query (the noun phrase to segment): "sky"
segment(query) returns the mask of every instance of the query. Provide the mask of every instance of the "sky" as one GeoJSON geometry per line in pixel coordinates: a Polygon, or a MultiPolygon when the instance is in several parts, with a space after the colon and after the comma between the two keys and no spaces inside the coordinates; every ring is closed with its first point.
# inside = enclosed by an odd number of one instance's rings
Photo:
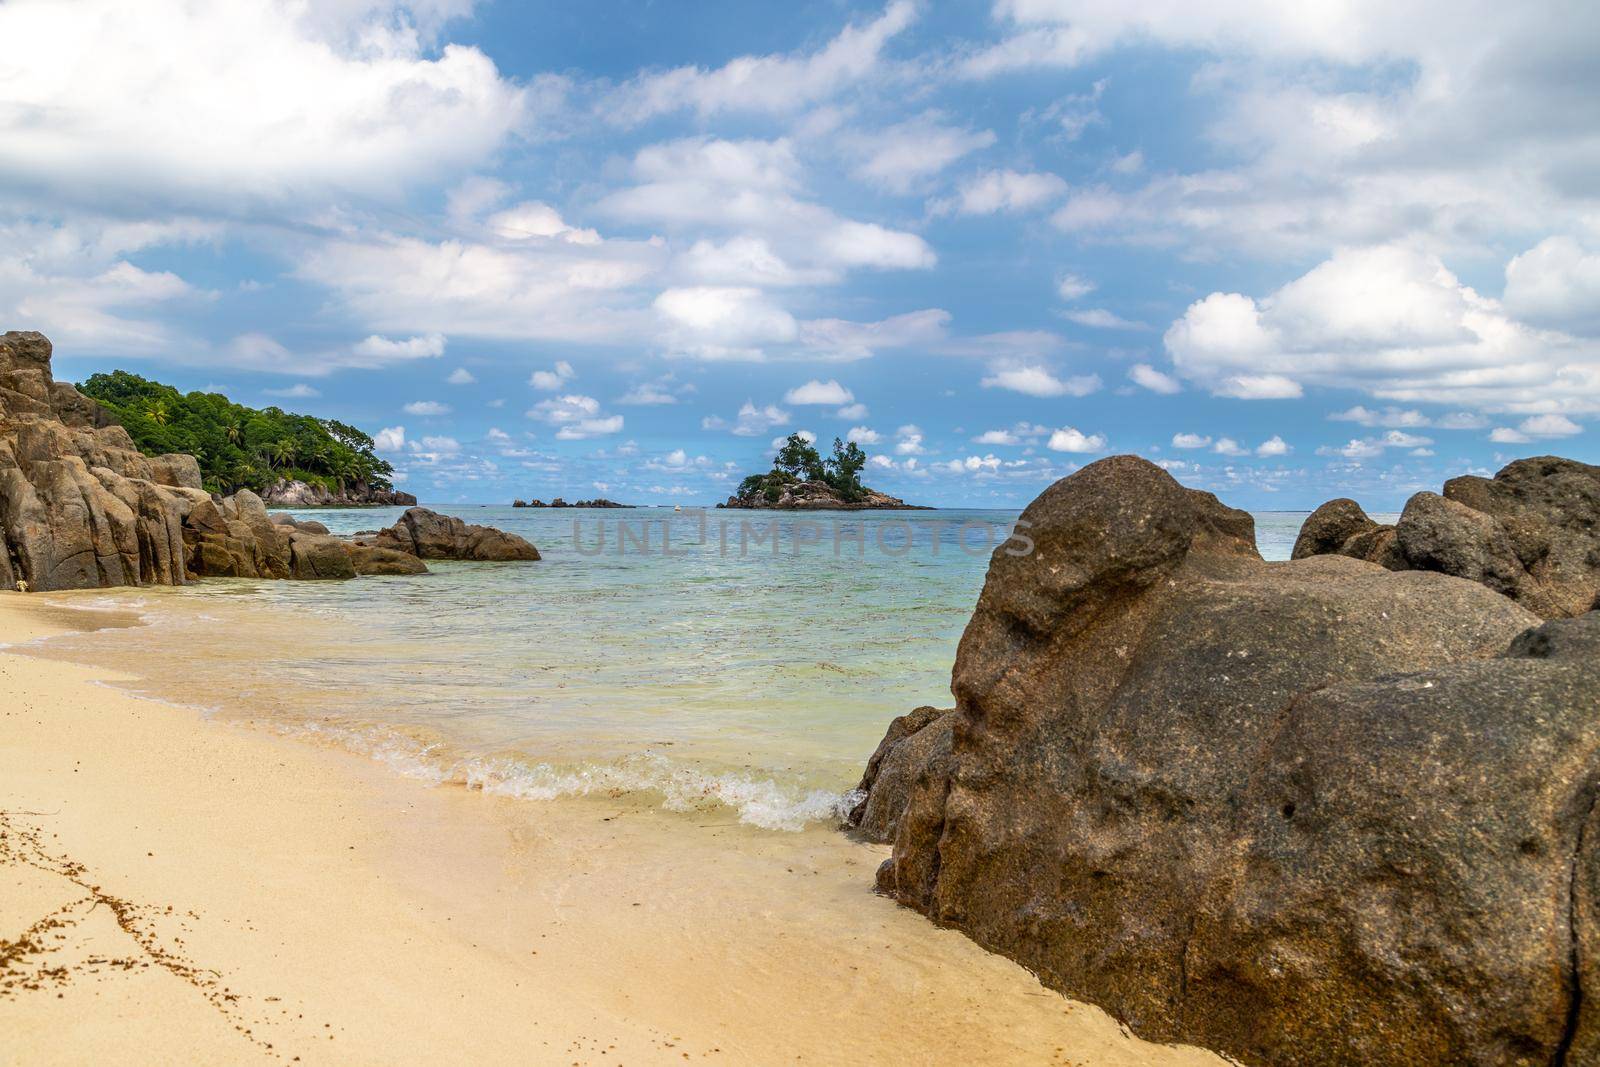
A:
{"type": "Polygon", "coordinates": [[[1600,463],[1600,5],[1586,0],[1307,0],[1172,0],[831,3],[445,0],[0,0],[0,329],[39,329],[53,339],[59,379],[122,367],[178,386],[348,421],[372,432],[402,487],[433,503],[600,496],[641,504],[719,502],[791,432],[856,441],[871,454],[867,484],[919,504],[1014,508],[1096,457],[1134,451],[1241,508],[1293,511],[1345,494],[1381,511],[1460,473],[1488,474],[1516,457],[1554,453],[1600,463]]]}

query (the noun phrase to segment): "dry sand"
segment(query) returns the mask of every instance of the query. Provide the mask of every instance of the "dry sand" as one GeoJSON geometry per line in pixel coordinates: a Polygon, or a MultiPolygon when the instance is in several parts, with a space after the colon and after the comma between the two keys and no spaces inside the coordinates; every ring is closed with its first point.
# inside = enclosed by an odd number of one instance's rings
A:
{"type": "MultiPolygon", "coordinates": [[[[126,695],[104,671],[11,653],[0,653],[0,1063],[412,1063],[637,1064],[694,1062],[864,1064],[1003,1063],[1220,1065],[1210,1053],[1138,1042],[1101,1011],[1047,992],[1023,969],[870,893],[873,870],[886,851],[825,830],[782,835],[600,799],[531,803],[408,781],[357,755],[205,718],[194,710],[126,695]]],[[[71,609],[72,597],[0,595],[0,642],[17,643],[126,619],[71,609]]]]}

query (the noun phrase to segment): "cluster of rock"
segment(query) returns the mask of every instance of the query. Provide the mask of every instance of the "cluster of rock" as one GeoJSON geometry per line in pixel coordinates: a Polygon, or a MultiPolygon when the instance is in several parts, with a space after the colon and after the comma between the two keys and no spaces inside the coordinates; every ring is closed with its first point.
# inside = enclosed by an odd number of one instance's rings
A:
{"type": "Polygon", "coordinates": [[[769,498],[761,488],[730,496],[725,503],[718,504],[717,508],[744,509],[820,510],[860,510],[875,509],[898,510],[931,510],[923,506],[907,504],[902,500],[872,489],[864,489],[861,498],[848,502],[835,488],[820,480],[794,482],[784,486],[777,498],[769,498]]]}
{"type": "Polygon", "coordinates": [[[453,547],[455,555],[426,558],[539,559],[536,548],[522,539],[414,508],[372,545],[352,544],[331,536],[323,525],[270,516],[260,496],[245,490],[223,498],[204,491],[196,458],[187,455],[143,456],[128,435],[100,406],[51,376],[51,343],[38,332],[9,332],[0,337],[0,587],[44,590],[132,585],[180,585],[199,577],[341,579],[363,574],[420,573],[422,553],[406,546],[425,545],[429,553],[453,547]],[[418,537],[416,531],[445,531],[418,537]]]}
{"type": "Polygon", "coordinates": [[[556,497],[548,504],[538,499],[527,501],[518,499],[513,502],[513,508],[632,508],[636,506],[615,502],[605,498],[597,498],[593,500],[580,500],[570,504],[562,498],[556,497]]]}
{"type": "Polygon", "coordinates": [[[1354,500],[1340,498],[1322,505],[1306,520],[1293,551],[1294,559],[1333,553],[1377,563],[1391,570],[1428,570],[1482,583],[1546,618],[1571,617],[1600,608],[1600,467],[1555,457],[1536,457],[1512,462],[1491,479],[1465,475],[1446,482],[1442,494],[1418,493],[1410,499],[1396,525],[1375,523],[1354,500]]]}
{"type": "MultiPolygon", "coordinates": [[[[896,720],[869,764],[852,822],[894,850],[878,873],[879,890],[1031,968],[1049,985],[1107,1008],[1143,1036],[1208,1045],[1249,1064],[1600,1063],[1600,855],[1600,613],[1547,622],[1501,591],[1434,570],[1392,570],[1337,553],[1266,564],[1256,551],[1252,519],[1131,456],[1098,461],[1049,488],[1022,513],[1033,550],[1017,540],[997,548],[953,670],[954,710],[922,709],[896,720]]],[[[1483,492],[1521,531],[1595,529],[1600,511],[1559,510],[1583,495],[1536,479],[1565,480],[1571,468],[1546,462],[1483,492]]],[[[1515,556],[1545,587],[1540,606],[1578,605],[1582,595],[1552,592],[1548,579],[1568,549],[1553,542],[1546,553],[1515,556]]],[[[1316,544],[1350,540],[1310,530],[1316,544]]]]}
{"type": "Polygon", "coordinates": [[[268,506],[297,508],[379,506],[415,506],[418,502],[414,495],[402,491],[378,489],[361,483],[350,485],[340,494],[323,486],[294,479],[280,479],[259,495],[268,506]]]}

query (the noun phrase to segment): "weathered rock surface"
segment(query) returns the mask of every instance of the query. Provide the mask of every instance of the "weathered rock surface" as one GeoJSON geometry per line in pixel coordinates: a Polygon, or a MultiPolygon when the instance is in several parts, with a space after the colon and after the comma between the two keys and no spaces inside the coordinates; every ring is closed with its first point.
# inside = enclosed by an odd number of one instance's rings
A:
{"type": "Polygon", "coordinates": [[[1323,505],[1308,518],[1294,547],[1294,559],[1323,554],[1339,554],[1375,562],[1394,570],[1431,570],[1483,583],[1546,618],[1573,617],[1600,608],[1600,467],[1556,457],[1538,457],[1512,462],[1491,479],[1465,475],[1447,482],[1442,495],[1424,492],[1412,497],[1395,527],[1374,523],[1352,500],[1335,500],[1323,505]]]}
{"type": "Polygon", "coordinates": [[[418,502],[414,495],[396,490],[381,490],[359,483],[348,486],[343,493],[336,493],[322,486],[298,480],[280,479],[262,493],[264,501],[271,506],[290,507],[414,506],[418,502]]]}
{"type": "MultiPolygon", "coordinates": [[[[878,873],[880,890],[1034,969],[1049,985],[1104,1006],[1147,1037],[1207,1044],[1251,1063],[1548,1063],[1565,1054],[1569,1017],[1600,1033],[1578,991],[1600,945],[1600,867],[1600,830],[1582,837],[1600,775],[1600,659],[1584,652],[1600,639],[1600,615],[1528,632],[1540,619],[1484,585],[1436,573],[1398,572],[1330,554],[1269,565],[1255,552],[1252,520],[1132,456],[1095,463],[1046,490],[1021,516],[1032,551],[1016,540],[998,548],[952,673],[956,711],[898,719],[870,766],[856,819],[868,835],[893,836],[894,854],[878,873]],[[1592,889],[1571,892],[1583,863],[1593,866],[1592,889]]],[[[1346,520],[1349,538],[1371,533],[1346,520]]]]}
{"type": "Polygon", "coordinates": [[[425,508],[414,507],[407,510],[393,526],[379,532],[370,542],[372,546],[405,552],[423,559],[490,561],[533,561],[541,558],[536,547],[521,537],[490,527],[467,524],[458,518],[441,515],[425,508]]]}
{"type": "MultiPolygon", "coordinates": [[[[69,385],[51,380],[51,343],[39,333],[14,332],[0,335],[0,588],[9,589],[24,581],[31,590],[155,584],[178,585],[197,577],[345,579],[361,574],[425,573],[425,565],[401,545],[353,546],[330,535],[323,524],[269,515],[261,498],[246,489],[224,498],[203,491],[198,463],[188,455],[143,456],[105,410],[69,385]]],[[[537,550],[522,538],[418,510],[424,517],[403,528],[422,533],[421,543],[440,558],[539,559],[537,550]]]]}
{"type": "Polygon", "coordinates": [[[391,549],[372,547],[359,544],[347,544],[346,548],[356,574],[363,575],[408,575],[429,573],[426,565],[417,557],[408,553],[391,549]]]}

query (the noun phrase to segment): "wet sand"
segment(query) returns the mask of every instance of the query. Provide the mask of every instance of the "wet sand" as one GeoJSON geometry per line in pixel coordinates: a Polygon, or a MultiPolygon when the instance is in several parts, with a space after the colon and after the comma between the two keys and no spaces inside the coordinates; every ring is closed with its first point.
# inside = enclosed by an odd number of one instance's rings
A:
{"type": "MultiPolygon", "coordinates": [[[[30,656],[25,648],[0,652],[0,1063],[456,1062],[561,1064],[738,1063],[893,1063],[1222,1064],[1210,1053],[1138,1042],[1103,1012],[1043,989],[1027,971],[871,893],[872,872],[888,851],[825,829],[780,834],[740,825],[731,813],[675,815],[620,796],[529,802],[407,780],[366,758],[119,691],[130,677],[30,656]]],[[[0,596],[0,642],[16,644],[87,626],[133,623],[134,618],[72,609],[73,596],[0,596]]]]}

